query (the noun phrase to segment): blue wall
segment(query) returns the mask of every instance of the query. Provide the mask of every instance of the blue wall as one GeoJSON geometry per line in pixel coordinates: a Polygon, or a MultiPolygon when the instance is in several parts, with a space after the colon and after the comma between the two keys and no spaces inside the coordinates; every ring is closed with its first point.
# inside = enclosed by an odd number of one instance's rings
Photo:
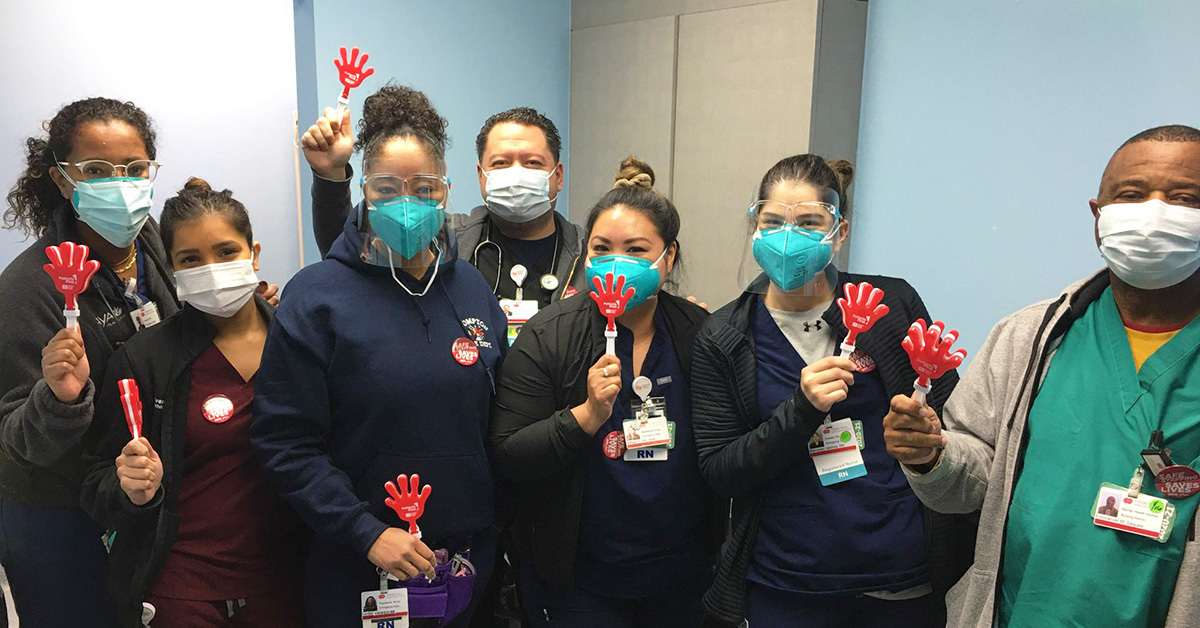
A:
{"type": "MultiPolygon", "coordinates": [[[[452,211],[464,212],[481,203],[476,174],[474,140],[483,122],[492,114],[516,106],[532,106],[547,115],[557,126],[563,138],[563,157],[569,182],[568,146],[570,2],[566,0],[444,0],[437,2],[410,0],[295,0],[299,112],[302,130],[313,122],[323,107],[335,106],[341,87],[333,61],[339,46],[356,46],[371,55],[368,64],[377,70],[361,87],[351,92],[351,109],[356,121],[364,99],[391,79],[424,91],[447,122],[452,144],[446,158],[452,187],[452,211]]],[[[309,229],[304,254],[306,264],[320,259],[309,229]]],[[[310,219],[311,205],[307,193],[312,173],[304,168],[305,221],[310,219]]],[[[567,191],[564,187],[557,209],[567,215],[567,191]]]]}
{"type": "Polygon", "coordinates": [[[904,276],[921,292],[932,314],[962,331],[962,346],[976,351],[998,319],[1027,304],[1057,295],[1063,286],[1104,266],[1093,239],[1093,220],[1086,202],[1095,196],[1105,163],[1121,142],[1142,129],[1176,122],[1200,127],[1200,36],[1200,4],[1192,0],[1125,1],[1121,0],[870,0],[851,265],[856,271],[904,276]]]}

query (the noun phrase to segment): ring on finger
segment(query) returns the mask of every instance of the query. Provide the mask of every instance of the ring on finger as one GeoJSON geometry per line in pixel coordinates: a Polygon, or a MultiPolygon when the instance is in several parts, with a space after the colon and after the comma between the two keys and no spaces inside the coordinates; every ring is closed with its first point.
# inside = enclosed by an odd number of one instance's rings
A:
{"type": "Polygon", "coordinates": [[[602,375],[605,377],[609,377],[610,375],[608,366],[606,366],[602,368],[602,375]]]}

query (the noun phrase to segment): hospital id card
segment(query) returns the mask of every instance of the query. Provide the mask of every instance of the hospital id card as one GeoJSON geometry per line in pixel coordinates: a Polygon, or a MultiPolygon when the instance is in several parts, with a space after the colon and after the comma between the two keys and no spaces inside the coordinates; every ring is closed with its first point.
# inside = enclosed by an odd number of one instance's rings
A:
{"type": "Polygon", "coordinates": [[[644,402],[638,401],[633,403],[634,418],[623,421],[622,426],[628,450],[650,447],[668,446],[672,441],[670,425],[665,416],[665,399],[660,397],[650,397],[644,402]]]}
{"type": "Polygon", "coordinates": [[[507,318],[507,339],[510,346],[514,343],[523,325],[539,311],[539,302],[535,300],[500,299],[499,303],[507,318]]]}
{"type": "Polygon", "coordinates": [[[1166,499],[1143,493],[1135,497],[1130,496],[1128,488],[1109,483],[1102,483],[1091,511],[1094,524],[1098,526],[1153,539],[1164,544],[1169,538],[1174,525],[1175,507],[1166,499]]]}
{"type": "Polygon", "coordinates": [[[403,588],[385,590],[376,590],[361,592],[361,612],[362,628],[409,628],[408,590],[403,588]]]}
{"type": "Polygon", "coordinates": [[[651,462],[666,461],[669,455],[669,451],[675,447],[675,441],[676,423],[672,421],[668,421],[668,426],[671,440],[669,444],[665,446],[649,447],[634,449],[626,449],[623,458],[625,461],[636,462],[651,462]]]}
{"type": "Polygon", "coordinates": [[[836,421],[828,420],[817,429],[809,443],[809,454],[812,459],[822,486],[828,486],[865,476],[867,472],[861,453],[858,434],[862,432],[860,426],[856,432],[855,422],[847,417],[836,421]]]}

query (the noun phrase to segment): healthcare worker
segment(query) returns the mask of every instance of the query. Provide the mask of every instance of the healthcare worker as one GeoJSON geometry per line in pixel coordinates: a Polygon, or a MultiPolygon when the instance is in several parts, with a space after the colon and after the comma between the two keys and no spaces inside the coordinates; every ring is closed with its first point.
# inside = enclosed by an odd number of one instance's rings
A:
{"type": "Polygon", "coordinates": [[[668,199],[652,189],[653,171],[632,157],[624,162],[615,187],[589,211],[586,233],[588,279],[621,278],[634,293],[616,323],[615,355],[605,354],[606,321],[591,298],[576,298],[555,303],[535,315],[520,334],[506,361],[497,392],[491,433],[496,463],[514,485],[517,512],[516,539],[521,556],[520,591],[531,622],[537,626],[661,628],[699,626],[703,615],[699,599],[710,582],[721,513],[700,476],[693,442],[688,377],[693,337],[707,312],[661,289],[680,261],[679,213],[668,199]],[[633,441],[657,446],[628,448],[626,439],[641,419],[654,415],[661,424],[662,440],[633,441]]]}
{"type": "Polygon", "coordinates": [[[111,531],[110,582],[121,626],[140,626],[145,601],[155,608],[153,627],[303,627],[299,567],[302,563],[295,516],[268,485],[249,443],[249,430],[255,382],[273,308],[257,296],[260,245],[254,240],[247,210],[229,191],[214,192],[204,180],[192,178],[178,195],[166,201],[160,220],[163,244],[172,267],[182,311],[124,343],[113,355],[97,395],[95,418],[85,440],[87,474],[83,483],[83,503],[87,512],[111,531]],[[132,439],[117,382],[128,377],[136,382],[143,419],[140,438],[132,439]]]}
{"type": "MultiPolygon", "coordinates": [[[[951,557],[931,554],[927,547],[951,548],[950,521],[926,511],[909,488],[903,472],[883,447],[883,423],[891,396],[911,393],[916,376],[900,343],[912,321],[930,316],[915,290],[903,279],[845,274],[833,262],[849,235],[850,208],[845,197],[854,172],[849,162],[805,154],[782,159],[764,174],[749,212],[741,275],[742,295],[713,314],[698,334],[693,361],[692,403],[700,465],[707,481],[720,495],[732,499],[732,517],[714,585],[704,602],[723,621],[748,620],[750,626],[834,627],[839,626],[941,626],[945,622],[940,590],[956,579],[951,557]],[[845,283],[865,281],[883,290],[890,312],[858,338],[855,354],[843,355],[838,345],[847,332],[835,301],[845,283]],[[820,452],[842,446],[842,436],[856,445],[839,475],[820,452]]],[[[951,371],[937,381],[927,399],[940,409],[958,377],[951,371]]]]}
{"type": "MultiPolygon", "coordinates": [[[[375,598],[380,613],[388,608],[378,595],[390,576],[406,582],[411,609],[426,576],[439,581],[448,561],[469,557],[479,586],[488,581],[498,536],[493,523],[493,483],[484,443],[497,368],[506,349],[503,312],[477,270],[458,257],[454,238],[443,228],[451,191],[445,175],[446,123],[420,91],[389,85],[367,98],[356,144],[363,151],[362,201],[325,260],[302,270],[292,280],[269,333],[257,384],[251,439],[273,484],[313,530],[306,572],[306,613],[310,626],[361,626],[367,598],[375,598]],[[402,473],[432,487],[419,522],[420,537],[386,502],[385,482],[396,482],[402,473]]],[[[457,588],[442,607],[476,603],[472,590],[457,588]]],[[[448,625],[465,627],[473,611],[469,607],[448,625]]]]}
{"type": "Polygon", "coordinates": [[[958,627],[1077,626],[1185,628],[1199,625],[1200,548],[1195,542],[1200,442],[1200,249],[1200,130],[1180,124],[1144,130],[1123,143],[1109,160],[1090,206],[1095,222],[1094,236],[1107,268],[1062,290],[1061,294],[1018,311],[996,325],[941,413],[895,397],[886,424],[887,448],[901,461],[915,491],[926,504],[947,513],[982,509],[974,566],[948,596],[950,625],[958,627]]]}

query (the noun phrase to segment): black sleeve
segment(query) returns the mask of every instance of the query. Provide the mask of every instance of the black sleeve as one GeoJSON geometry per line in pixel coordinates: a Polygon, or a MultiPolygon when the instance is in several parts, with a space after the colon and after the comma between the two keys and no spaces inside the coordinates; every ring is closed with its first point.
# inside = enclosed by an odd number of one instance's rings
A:
{"type": "Polygon", "coordinates": [[[347,164],[345,181],[335,181],[322,178],[314,172],[311,190],[312,206],[312,225],[316,242],[323,259],[327,255],[334,242],[341,233],[352,208],[351,195],[351,181],[353,177],[353,169],[347,164]]]}
{"type": "Polygon", "coordinates": [[[722,497],[736,497],[761,487],[775,478],[807,451],[806,443],[828,415],[815,408],[798,388],[792,398],[780,404],[766,420],[751,430],[738,415],[731,387],[732,374],[723,372],[714,347],[702,332],[697,339],[693,352],[691,379],[691,394],[693,425],[701,471],[709,485],[722,497]]]}
{"type": "MultiPolygon", "coordinates": [[[[115,460],[132,437],[129,432],[119,398],[118,380],[135,376],[126,351],[123,346],[114,353],[101,383],[96,392],[95,413],[92,423],[85,437],[83,458],[86,470],[81,489],[81,508],[97,522],[111,530],[122,530],[136,525],[157,512],[162,503],[163,491],[161,487],[151,501],[142,506],[135,505],[121,488],[116,471],[115,460]]],[[[151,446],[161,453],[161,443],[154,442],[149,425],[144,425],[145,435],[151,442],[151,446]]],[[[147,390],[140,390],[143,407],[153,407],[147,390]]]]}
{"type": "Polygon", "coordinates": [[[501,372],[494,401],[490,434],[496,464],[504,475],[515,481],[534,480],[554,474],[575,463],[580,452],[593,439],[580,426],[569,408],[557,408],[555,379],[550,366],[550,353],[541,330],[527,329],[522,332],[508,352],[501,372]]]}

